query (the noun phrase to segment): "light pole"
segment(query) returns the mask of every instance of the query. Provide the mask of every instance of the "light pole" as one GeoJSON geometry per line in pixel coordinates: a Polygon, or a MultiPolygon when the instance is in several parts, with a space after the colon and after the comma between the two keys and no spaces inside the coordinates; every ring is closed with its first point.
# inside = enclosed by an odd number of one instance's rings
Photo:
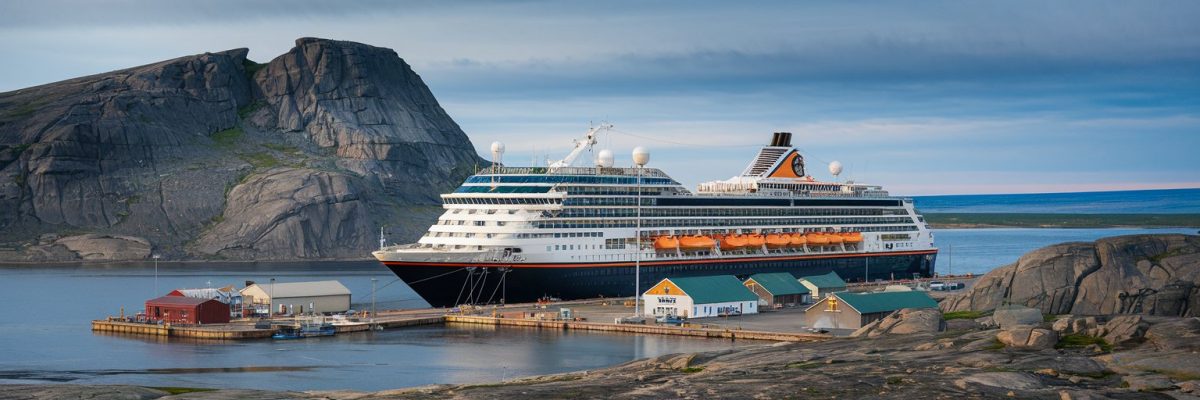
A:
{"type": "Polygon", "coordinates": [[[273,306],[274,292],[275,278],[270,278],[270,292],[268,298],[269,303],[268,306],[268,311],[267,315],[268,319],[271,319],[274,312],[273,306]]]}
{"type": "Polygon", "coordinates": [[[864,258],[865,262],[864,273],[864,284],[870,283],[869,282],[869,257],[865,257],[867,258],[864,258]]]}
{"type": "Polygon", "coordinates": [[[649,154],[647,150],[640,146],[633,150],[632,155],[637,171],[636,219],[635,238],[635,317],[641,317],[640,302],[640,262],[642,249],[641,246],[641,222],[642,194],[641,190],[642,182],[642,171],[649,158],[649,154]]]}
{"type": "Polygon", "coordinates": [[[371,300],[371,315],[370,320],[373,324],[376,314],[376,299],[375,301],[376,286],[377,278],[371,278],[372,285],[371,300]]]}
{"type": "Polygon", "coordinates": [[[155,272],[154,279],[154,292],[153,297],[159,297],[158,276],[158,262],[161,256],[155,253],[152,257],[154,260],[154,268],[155,272]]]}

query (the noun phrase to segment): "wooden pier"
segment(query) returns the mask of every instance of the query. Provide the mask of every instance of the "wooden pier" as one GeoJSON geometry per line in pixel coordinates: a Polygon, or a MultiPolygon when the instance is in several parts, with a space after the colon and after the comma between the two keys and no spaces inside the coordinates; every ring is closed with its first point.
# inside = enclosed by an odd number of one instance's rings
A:
{"type": "Polygon", "coordinates": [[[256,329],[251,326],[247,327],[225,324],[206,326],[172,326],[168,324],[159,325],[155,324],[134,323],[112,320],[93,320],[91,326],[93,331],[145,335],[217,340],[237,340],[270,338],[275,331],[274,329],[256,329]]]}

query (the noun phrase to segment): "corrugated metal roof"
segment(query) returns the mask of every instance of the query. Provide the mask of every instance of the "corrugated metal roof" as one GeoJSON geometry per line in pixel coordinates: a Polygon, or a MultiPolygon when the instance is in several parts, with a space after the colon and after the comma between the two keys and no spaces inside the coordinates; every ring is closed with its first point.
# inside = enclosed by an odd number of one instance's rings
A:
{"type": "Polygon", "coordinates": [[[820,288],[842,288],[846,287],[846,283],[836,272],[832,272],[822,275],[809,276],[798,278],[801,280],[805,280],[820,288]]]}
{"type": "Polygon", "coordinates": [[[687,295],[692,298],[695,304],[704,304],[743,301],[757,301],[758,297],[743,285],[741,281],[731,275],[667,278],[682,290],[687,295]]]}
{"type": "Polygon", "coordinates": [[[275,298],[310,297],[344,295],[350,295],[351,291],[335,279],[328,281],[300,282],[256,284],[269,296],[275,298]]]}
{"type": "Polygon", "coordinates": [[[861,293],[839,292],[833,294],[860,313],[864,314],[893,311],[906,308],[937,308],[938,304],[923,291],[913,291],[903,292],[897,291],[895,292],[867,292],[861,293]]]}
{"type": "Polygon", "coordinates": [[[761,286],[774,296],[801,294],[805,294],[810,292],[808,288],[800,284],[796,278],[789,273],[783,272],[779,273],[761,273],[752,275],[748,280],[752,280],[761,286]]]}

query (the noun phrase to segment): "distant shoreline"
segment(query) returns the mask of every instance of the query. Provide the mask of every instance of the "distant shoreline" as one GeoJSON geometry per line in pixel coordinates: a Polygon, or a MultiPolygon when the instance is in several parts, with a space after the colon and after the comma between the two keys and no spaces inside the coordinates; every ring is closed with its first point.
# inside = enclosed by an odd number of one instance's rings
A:
{"type": "Polygon", "coordinates": [[[935,229],[987,228],[1194,228],[1200,227],[1200,214],[1065,214],[1043,213],[925,213],[923,218],[935,229]]]}

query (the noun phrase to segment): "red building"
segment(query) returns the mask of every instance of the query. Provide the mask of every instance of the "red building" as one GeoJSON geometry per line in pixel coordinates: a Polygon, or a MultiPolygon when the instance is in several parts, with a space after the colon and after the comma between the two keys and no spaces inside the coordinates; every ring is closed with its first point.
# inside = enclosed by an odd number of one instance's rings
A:
{"type": "Polygon", "coordinates": [[[228,305],[217,300],[174,296],[169,295],[146,301],[145,306],[147,317],[151,320],[172,323],[204,324],[215,323],[230,323],[230,309],[228,305]]]}

